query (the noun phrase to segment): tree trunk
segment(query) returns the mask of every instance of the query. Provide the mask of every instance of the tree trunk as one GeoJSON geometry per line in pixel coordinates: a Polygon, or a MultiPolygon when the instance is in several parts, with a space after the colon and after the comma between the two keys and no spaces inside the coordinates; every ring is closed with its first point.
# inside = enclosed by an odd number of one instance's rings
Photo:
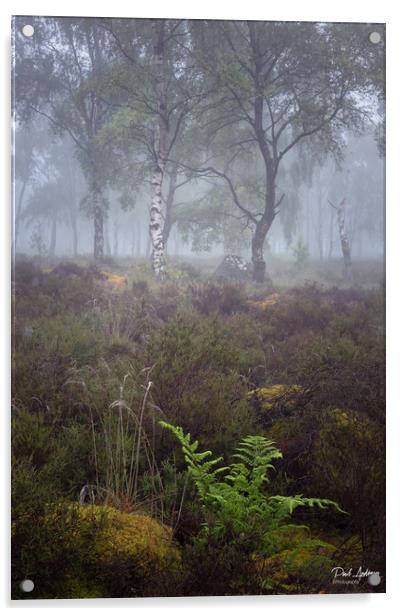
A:
{"type": "Polygon", "coordinates": [[[142,236],[140,222],[137,223],[136,232],[136,256],[139,257],[141,256],[141,246],[142,242],[141,240],[142,236]]]}
{"type": "Polygon", "coordinates": [[[263,218],[256,224],[255,232],[252,238],[252,253],[253,275],[253,280],[258,283],[264,283],[266,276],[266,265],[263,252],[264,248],[264,243],[272,222],[272,220],[266,220],[263,218]]]}
{"type": "Polygon", "coordinates": [[[92,211],[94,223],[94,257],[95,261],[102,261],[104,257],[104,203],[102,189],[97,176],[96,167],[92,171],[91,199],[92,205],[92,211]]]}
{"type": "Polygon", "coordinates": [[[258,283],[262,283],[266,280],[271,284],[270,278],[266,276],[266,265],[264,259],[264,243],[275,217],[275,205],[276,201],[275,180],[272,170],[272,162],[264,155],[266,166],[266,183],[265,212],[261,219],[255,222],[255,231],[252,238],[252,253],[253,275],[253,280],[258,283]]]}
{"type": "Polygon", "coordinates": [[[346,202],[345,197],[340,203],[337,209],[337,218],[341,245],[344,263],[345,277],[347,281],[352,282],[352,270],[351,253],[350,244],[346,228],[345,219],[345,212],[346,202]]]}
{"type": "Polygon", "coordinates": [[[57,223],[56,218],[53,218],[51,222],[51,235],[49,249],[49,255],[52,257],[56,256],[55,255],[56,244],[57,234],[57,223]]]}
{"type": "Polygon", "coordinates": [[[153,270],[156,276],[163,277],[165,270],[165,248],[163,239],[162,224],[163,226],[162,209],[161,189],[163,177],[163,171],[158,164],[152,176],[152,202],[150,212],[150,218],[149,229],[152,248],[152,252],[151,257],[153,270]]]}
{"type": "Polygon", "coordinates": [[[135,238],[135,230],[136,229],[132,228],[131,235],[131,243],[130,252],[131,258],[134,258],[135,254],[136,243],[135,238]]]}
{"type": "MultiPolygon", "coordinates": [[[[318,197],[318,208],[317,231],[317,242],[318,246],[319,258],[322,263],[324,254],[323,247],[323,226],[322,203],[322,188],[323,187],[319,186],[318,197]]],[[[320,182],[320,177],[319,180],[320,182]]]]}
{"type": "Polygon", "coordinates": [[[272,171],[272,162],[262,147],[264,160],[266,167],[266,183],[265,210],[263,216],[255,224],[255,231],[252,240],[252,253],[253,275],[253,280],[258,283],[264,283],[266,279],[271,286],[271,278],[266,276],[266,264],[264,260],[264,243],[275,217],[276,192],[275,189],[275,178],[272,171]]]}
{"type": "Polygon", "coordinates": [[[263,248],[264,238],[259,237],[255,234],[252,241],[252,252],[253,274],[253,280],[259,283],[263,283],[265,278],[266,265],[263,256],[263,248]]]}
{"type": "Polygon", "coordinates": [[[94,259],[97,261],[101,261],[104,257],[104,215],[103,211],[101,195],[100,191],[96,190],[93,193],[93,206],[94,228],[94,259]]]}
{"type": "Polygon", "coordinates": [[[329,238],[329,242],[328,257],[329,261],[332,258],[333,254],[333,239],[334,219],[334,210],[332,209],[330,217],[329,238]]]}
{"type": "Polygon", "coordinates": [[[75,258],[78,254],[78,241],[77,218],[77,211],[76,182],[77,182],[72,164],[71,156],[67,154],[66,159],[66,168],[68,181],[70,200],[71,204],[69,208],[69,216],[72,233],[73,251],[73,255],[75,258]]]}
{"type": "Polygon", "coordinates": [[[265,193],[264,212],[262,217],[258,220],[254,219],[255,231],[252,240],[252,246],[253,280],[258,283],[265,282],[266,266],[263,254],[264,242],[275,217],[276,199],[276,193],[275,182],[277,170],[277,165],[270,151],[264,126],[264,114],[263,110],[264,98],[261,80],[262,62],[261,64],[262,53],[259,46],[259,42],[256,29],[256,24],[253,22],[248,22],[249,31],[254,63],[256,72],[254,76],[255,86],[253,126],[265,169],[265,193]]]}
{"type": "Polygon", "coordinates": [[[113,251],[113,256],[116,257],[118,256],[118,230],[119,232],[118,223],[116,219],[114,222],[114,224],[113,251]]]}
{"type": "Polygon", "coordinates": [[[173,210],[174,200],[176,189],[178,169],[176,164],[174,164],[171,172],[169,175],[169,185],[168,192],[166,200],[165,217],[164,225],[163,230],[163,239],[165,247],[167,247],[168,242],[170,234],[172,228],[173,218],[173,210]]]}
{"type": "Polygon", "coordinates": [[[148,235],[145,250],[145,255],[148,259],[149,258],[152,252],[151,243],[151,238],[149,233],[148,235]]]}
{"type": "Polygon", "coordinates": [[[178,233],[176,228],[176,230],[174,238],[174,254],[175,256],[179,255],[180,239],[178,233]]]}
{"type": "Polygon", "coordinates": [[[110,230],[109,217],[105,218],[104,227],[104,251],[106,255],[106,256],[110,257],[112,253],[111,252],[110,234],[110,230]]]}
{"type": "Polygon", "coordinates": [[[151,181],[151,202],[149,226],[149,232],[152,245],[152,266],[155,276],[162,278],[165,276],[165,248],[163,234],[162,197],[162,185],[163,181],[167,155],[168,128],[166,117],[166,112],[164,78],[164,68],[165,44],[164,40],[165,20],[162,19],[155,22],[155,31],[156,39],[154,47],[154,62],[156,73],[156,89],[158,101],[158,139],[157,154],[153,173],[151,181]]]}
{"type": "Polygon", "coordinates": [[[78,254],[78,241],[77,222],[75,212],[71,214],[70,219],[72,232],[73,240],[73,255],[75,258],[78,254]]]}

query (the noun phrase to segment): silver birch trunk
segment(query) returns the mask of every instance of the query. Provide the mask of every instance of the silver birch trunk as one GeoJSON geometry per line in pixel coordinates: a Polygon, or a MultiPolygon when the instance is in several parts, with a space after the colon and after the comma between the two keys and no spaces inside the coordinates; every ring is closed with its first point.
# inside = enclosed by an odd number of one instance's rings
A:
{"type": "Polygon", "coordinates": [[[113,256],[116,257],[118,256],[119,248],[119,227],[118,222],[116,219],[114,222],[114,232],[113,251],[113,256]]]}
{"type": "Polygon", "coordinates": [[[163,176],[163,168],[159,163],[155,169],[151,180],[152,192],[152,199],[151,203],[149,228],[152,250],[151,257],[154,274],[158,277],[163,277],[165,273],[165,248],[163,238],[162,198],[161,196],[163,176]]]}
{"type": "Polygon", "coordinates": [[[349,239],[348,234],[346,228],[345,217],[345,213],[346,201],[344,198],[340,203],[337,208],[337,217],[339,233],[344,264],[345,276],[346,280],[350,282],[352,281],[352,271],[351,252],[349,239]]]}
{"type": "Polygon", "coordinates": [[[94,226],[94,259],[101,262],[104,257],[104,216],[102,198],[102,194],[100,190],[94,188],[92,195],[93,210],[94,226]]]}
{"type": "Polygon", "coordinates": [[[168,242],[170,234],[172,228],[173,212],[174,201],[177,184],[178,167],[175,163],[169,175],[169,184],[168,193],[166,199],[165,215],[165,219],[163,229],[163,239],[166,250],[168,249],[168,242]]]}
{"type": "Polygon", "coordinates": [[[109,231],[109,219],[105,217],[104,226],[104,248],[105,253],[109,258],[111,255],[110,233],[109,231]]]}
{"type": "Polygon", "coordinates": [[[56,218],[53,218],[51,224],[51,233],[49,249],[49,255],[54,258],[56,250],[57,228],[57,222],[56,218]]]}
{"type": "Polygon", "coordinates": [[[334,222],[334,211],[332,208],[330,216],[329,231],[329,242],[328,253],[328,257],[329,261],[332,258],[333,254],[333,238],[334,232],[333,234],[334,222]]]}
{"type": "Polygon", "coordinates": [[[158,132],[156,154],[156,159],[151,181],[151,201],[149,227],[149,231],[152,248],[151,260],[154,273],[157,277],[162,278],[165,276],[165,247],[163,235],[162,192],[162,186],[166,164],[167,154],[168,128],[165,113],[166,108],[165,101],[164,70],[164,49],[165,45],[164,40],[165,20],[156,20],[155,25],[155,33],[156,39],[154,47],[154,60],[156,80],[156,89],[158,101],[158,132]]]}

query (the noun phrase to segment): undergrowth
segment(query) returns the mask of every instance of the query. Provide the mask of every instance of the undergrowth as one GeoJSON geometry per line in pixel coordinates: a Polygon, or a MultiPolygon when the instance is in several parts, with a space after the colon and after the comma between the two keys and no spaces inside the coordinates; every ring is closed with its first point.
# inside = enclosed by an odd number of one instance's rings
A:
{"type": "MultiPolygon", "coordinates": [[[[384,570],[385,488],[384,450],[385,442],[385,355],[383,290],[326,288],[312,284],[280,291],[205,280],[203,273],[184,268],[164,285],[157,284],[142,266],[104,266],[108,276],[92,267],[64,267],[51,271],[26,261],[16,264],[14,274],[12,427],[14,596],[20,596],[18,579],[31,576],[39,565],[45,573],[63,564],[66,579],[86,561],[91,542],[68,543],[76,522],[64,512],[69,507],[108,506],[130,515],[145,515],[170,528],[180,548],[182,565],[163,583],[185,594],[224,594],[331,591],[330,563],[384,570]],[[176,433],[186,450],[186,461],[159,422],[184,428],[176,433]],[[62,512],[57,521],[46,517],[49,505],[62,512]],[[221,452],[218,461],[205,454],[209,451],[221,452]],[[188,432],[201,444],[196,450],[188,432]],[[339,513],[333,502],[349,515],[339,513]]],[[[132,596],[133,562],[112,564],[123,580],[118,591],[105,583],[103,592],[132,596]]],[[[136,582],[140,595],[158,592],[150,579],[136,582]]],[[[37,596],[63,595],[63,588],[45,584],[37,596]]],[[[76,594],[93,597],[100,589],[75,587],[76,594]]],[[[86,524],[86,538],[97,530],[86,524]]]]}

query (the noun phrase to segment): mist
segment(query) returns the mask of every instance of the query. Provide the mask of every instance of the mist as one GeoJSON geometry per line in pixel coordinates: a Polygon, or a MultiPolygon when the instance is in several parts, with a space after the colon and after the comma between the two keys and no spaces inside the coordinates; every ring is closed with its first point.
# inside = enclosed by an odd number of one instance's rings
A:
{"type": "Polygon", "coordinates": [[[12,152],[13,172],[11,420],[12,518],[12,599],[241,596],[386,592],[385,539],[385,28],[383,24],[24,16],[12,19],[12,152]]]}
{"type": "MultiPolygon", "coordinates": [[[[204,65],[189,66],[196,53],[203,53],[203,24],[181,21],[177,25],[187,45],[181,49],[172,35],[165,50],[165,75],[155,73],[152,63],[146,78],[143,68],[152,56],[153,23],[104,20],[34,18],[36,46],[22,34],[19,17],[14,34],[16,38],[14,132],[14,177],[13,254],[45,258],[105,257],[153,260],[156,245],[150,224],[161,230],[163,258],[218,259],[235,253],[256,264],[260,258],[250,252],[256,228],[267,218],[261,247],[269,264],[271,259],[294,260],[298,250],[311,260],[324,262],[343,258],[336,209],[343,200],[345,226],[351,258],[355,261],[384,259],[384,210],[383,95],[378,73],[382,68],[380,56],[372,58],[371,74],[353,87],[327,124],[326,115],[334,103],[312,98],[305,111],[290,84],[296,104],[287,101],[286,83],[263,110],[262,121],[273,131],[283,116],[286,122],[264,147],[258,132],[252,134],[247,111],[224,123],[236,112],[224,101],[217,115],[210,110],[217,105],[209,87],[221,76],[204,65]],[[163,84],[166,135],[161,135],[151,89],[153,81],[163,84]],[[165,142],[157,208],[153,202],[153,166],[161,161],[161,138],[165,142]],[[323,126],[312,121],[315,113],[323,114],[323,126]],[[53,74],[45,71],[46,62],[53,64],[53,74]],[[152,212],[158,212],[158,221],[149,222],[152,212]],[[99,226],[99,237],[94,239],[94,223],[99,226]],[[307,128],[298,136],[298,122],[307,128]],[[275,189],[277,202],[267,200],[275,189]],[[49,39],[56,53],[49,52],[49,39]],[[265,147],[272,148],[268,160],[265,147]],[[34,67],[27,77],[26,66],[34,67]],[[133,62],[137,52],[139,65],[133,62]],[[68,72],[62,69],[70,61],[68,72]]],[[[358,24],[351,29],[363,49],[363,26],[358,24]]],[[[285,46],[290,33],[272,30],[285,46]]],[[[318,24],[314,36],[323,37],[327,26],[318,24]]],[[[261,31],[262,44],[267,32],[261,31]]]]}

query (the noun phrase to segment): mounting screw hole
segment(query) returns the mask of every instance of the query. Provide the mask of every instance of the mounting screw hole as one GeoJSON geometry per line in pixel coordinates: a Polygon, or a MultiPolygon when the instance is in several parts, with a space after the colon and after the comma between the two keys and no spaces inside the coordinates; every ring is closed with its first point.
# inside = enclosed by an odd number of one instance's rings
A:
{"type": "Polygon", "coordinates": [[[23,592],[28,592],[26,593],[32,592],[32,591],[34,588],[34,583],[33,581],[29,579],[25,579],[20,583],[20,587],[23,592]]]}
{"type": "Polygon", "coordinates": [[[378,572],[375,572],[368,577],[368,583],[372,586],[376,586],[380,584],[381,580],[381,578],[378,572]]]}
{"type": "Polygon", "coordinates": [[[381,36],[379,32],[375,31],[369,34],[369,39],[371,43],[376,44],[380,43],[381,39],[381,36]]]}
{"type": "Polygon", "coordinates": [[[32,37],[34,33],[34,28],[32,25],[28,24],[27,24],[23,26],[22,31],[22,32],[25,37],[32,37]]]}

